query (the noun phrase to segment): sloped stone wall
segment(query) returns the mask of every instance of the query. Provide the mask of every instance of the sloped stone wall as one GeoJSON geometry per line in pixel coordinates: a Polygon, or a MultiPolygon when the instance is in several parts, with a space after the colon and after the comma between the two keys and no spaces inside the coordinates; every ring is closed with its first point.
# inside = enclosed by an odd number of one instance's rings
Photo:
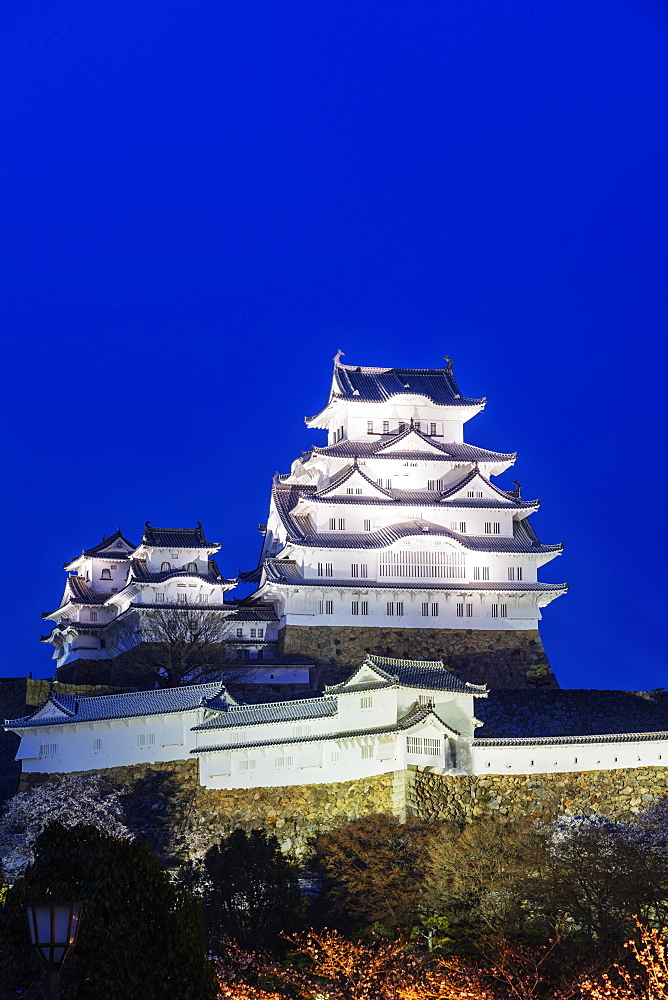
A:
{"type": "Polygon", "coordinates": [[[339,669],[345,677],[362,661],[366,653],[410,659],[440,659],[463,680],[496,688],[514,688],[559,687],[552,672],[538,630],[510,631],[428,628],[413,629],[403,628],[302,626],[286,625],[279,634],[278,656],[305,656],[339,669]]]}
{"type": "Polygon", "coordinates": [[[406,773],[405,784],[406,811],[421,818],[455,822],[461,824],[492,817],[509,821],[523,819],[546,821],[562,814],[592,815],[598,813],[615,820],[627,819],[668,795],[668,768],[645,768],[528,775],[450,776],[415,771],[406,773]]]}

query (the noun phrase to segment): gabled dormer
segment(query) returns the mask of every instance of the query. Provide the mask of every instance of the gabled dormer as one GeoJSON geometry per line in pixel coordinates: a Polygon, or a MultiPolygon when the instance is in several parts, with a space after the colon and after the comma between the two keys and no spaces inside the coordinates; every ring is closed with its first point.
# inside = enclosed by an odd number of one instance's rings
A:
{"type": "Polygon", "coordinates": [[[518,513],[514,516],[525,517],[540,507],[540,500],[525,501],[521,497],[520,489],[518,483],[516,490],[510,492],[501,490],[489,481],[481,472],[477,464],[475,468],[461,481],[441,494],[440,501],[450,503],[460,503],[464,506],[483,506],[487,504],[494,506],[502,504],[508,508],[513,508],[518,513]]]}
{"type": "Polygon", "coordinates": [[[395,452],[402,453],[421,453],[425,455],[437,455],[442,457],[446,449],[437,445],[421,432],[413,427],[409,427],[390,440],[382,443],[376,450],[376,454],[384,453],[386,454],[395,452]]]}
{"type": "Polygon", "coordinates": [[[315,494],[318,499],[325,499],[339,497],[384,499],[392,503],[393,499],[391,491],[381,487],[362,472],[355,461],[345,472],[315,494]]]}

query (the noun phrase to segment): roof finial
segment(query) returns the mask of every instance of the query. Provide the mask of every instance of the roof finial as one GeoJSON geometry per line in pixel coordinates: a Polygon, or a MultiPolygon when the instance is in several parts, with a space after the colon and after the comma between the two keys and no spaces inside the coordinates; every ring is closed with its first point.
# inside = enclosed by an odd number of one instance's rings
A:
{"type": "Polygon", "coordinates": [[[201,530],[202,530],[202,525],[201,521],[199,521],[196,523],[196,527],[201,530]]]}
{"type": "Polygon", "coordinates": [[[334,358],[333,359],[336,366],[340,363],[340,357],[345,356],[343,351],[340,349],[338,349],[336,354],[334,358]]]}
{"type": "Polygon", "coordinates": [[[117,532],[120,536],[122,533],[120,525],[118,526],[117,527],[117,532]]]}
{"type": "Polygon", "coordinates": [[[521,487],[520,483],[516,480],[512,482],[516,488],[514,492],[514,494],[517,499],[521,499],[521,487]]]}
{"type": "Polygon", "coordinates": [[[443,359],[447,361],[446,371],[452,371],[453,364],[453,360],[447,355],[445,355],[443,359]]]}
{"type": "Polygon", "coordinates": [[[147,520],[145,523],[145,528],[149,528],[150,526],[150,522],[147,520]]]}
{"type": "Polygon", "coordinates": [[[414,419],[411,415],[410,422],[410,429],[413,430],[414,428],[414,419]]]}

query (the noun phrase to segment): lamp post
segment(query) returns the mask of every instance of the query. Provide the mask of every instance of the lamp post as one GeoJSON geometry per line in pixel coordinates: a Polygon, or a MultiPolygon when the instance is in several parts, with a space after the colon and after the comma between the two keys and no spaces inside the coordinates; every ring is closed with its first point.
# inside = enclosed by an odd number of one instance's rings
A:
{"type": "Polygon", "coordinates": [[[59,976],[61,967],[76,944],[83,907],[83,903],[45,903],[26,904],[26,908],[32,943],[49,974],[49,1000],[59,1000],[59,976]]]}

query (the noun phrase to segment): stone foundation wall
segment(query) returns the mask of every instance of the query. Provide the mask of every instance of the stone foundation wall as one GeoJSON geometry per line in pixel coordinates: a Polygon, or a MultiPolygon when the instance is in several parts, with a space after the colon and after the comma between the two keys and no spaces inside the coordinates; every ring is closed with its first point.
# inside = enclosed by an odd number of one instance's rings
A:
{"type": "MultiPolygon", "coordinates": [[[[506,776],[444,776],[412,769],[349,782],[272,788],[213,790],[200,787],[195,759],[165,764],[128,766],[85,773],[104,775],[112,784],[128,787],[127,810],[134,830],[153,842],[165,842],[189,832],[204,848],[237,828],[261,828],[277,836],[284,849],[301,854],[307,852],[309,840],[321,830],[339,826],[360,816],[385,812],[404,820],[411,814],[427,820],[453,822],[460,825],[490,818],[508,821],[527,819],[547,821],[561,814],[602,814],[616,820],[627,819],[668,795],[668,768],[644,768],[542,775],[506,776]]],[[[51,781],[54,775],[24,774],[21,787],[25,789],[51,781]]]]}
{"type": "Polygon", "coordinates": [[[530,775],[444,776],[416,771],[404,772],[404,794],[407,812],[426,819],[467,823],[486,818],[549,820],[561,814],[591,815],[597,813],[615,820],[627,819],[668,795],[668,768],[647,768],[530,775]]]}
{"type": "Polygon", "coordinates": [[[412,659],[440,659],[463,680],[496,688],[512,688],[559,687],[550,667],[538,630],[507,631],[425,628],[415,629],[401,628],[302,626],[286,625],[279,634],[278,656],[310,656],[321,664],[329,664],[345,677],[363,660],[365,653],[412,659]]]}

